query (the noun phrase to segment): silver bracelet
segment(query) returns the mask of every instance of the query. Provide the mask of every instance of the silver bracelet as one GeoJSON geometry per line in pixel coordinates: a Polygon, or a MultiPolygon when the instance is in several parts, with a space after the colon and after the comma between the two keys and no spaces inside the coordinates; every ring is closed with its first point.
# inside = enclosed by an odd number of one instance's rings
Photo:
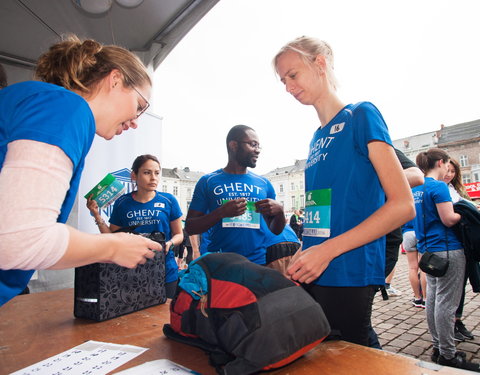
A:
{"type": "Polygon", "coordinates": [[[95,218],[95,224],[98,226],[102,225],[106,225],[105,221],[103,219],[97,220],[95,218]]]}

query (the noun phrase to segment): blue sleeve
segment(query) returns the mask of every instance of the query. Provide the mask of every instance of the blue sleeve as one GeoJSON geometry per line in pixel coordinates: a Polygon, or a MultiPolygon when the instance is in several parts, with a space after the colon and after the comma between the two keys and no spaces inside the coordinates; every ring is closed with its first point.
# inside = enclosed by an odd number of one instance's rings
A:
{"type": "Polygon", "coordinates": [[[273,186],[269,180],[267,178],[267,198],[269,198],[275,200],[276,198],[276,194],[273,186]]]}
{"type": "Polygon", "coordinates": [[[208,213],[208,195],[206,190],[207,186],[207,176],[202,176],[195,186],[194,192],[191,203],[189,209],[204,213],[204,214],[208,213]]]}
{"type": "Polygon", "coordinates": [[[447,202],[451,202],[452,201],[450,193],[448,187],[446,183],[442,181],[437,181],[434,186],[432,190],[432,198],[435,204],[447,202]]]}
{"type": "Polygon", "coordinates": [[[182,216],[182,212],[178,202],[176,198],[173,195],[170,197],[171,201],[171,206],[170,217],[170,221],[172,221],[176,220],[182,216]]]}
{"type": "Polygon", "coordinates": [[[372,141],[382,141],[392,146],[392,143],[387,126],[380,112],[372,103],[366,102],[361,102],[353,111],[353,118],[355,139],[356,146],[362,154],[368,157],[368,144],[372,141]]]}
{"type": "Polygon", "coordinates": [[[95,124],[93,115],[86,101],[78,95],[66,90],[53,90],[46,92],[42,92],[29,96],[16,111],[15,124],[12,124],[9,136],[9,142],[20,139],[33,140],[57,146],[65,152],[75,166],[82,162],[90,147],[95,133],[95,124]]]}

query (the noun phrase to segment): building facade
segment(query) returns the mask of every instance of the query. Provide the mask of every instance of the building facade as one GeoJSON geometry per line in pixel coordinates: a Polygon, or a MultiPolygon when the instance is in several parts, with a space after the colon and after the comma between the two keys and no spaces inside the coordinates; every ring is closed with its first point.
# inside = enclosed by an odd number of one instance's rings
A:
{"type": "Polygon", "coordinates": [[[443,149],[454,159],[458,161],[461,167],[462,179],[464,184],[480,182],[480,119],[474,121],[462,123],[450,126],[441,125],[439,130],[414,136],[408,137],[393,141],[395,147],[405,153],[414,162],[418,153],[428,150],[429,148],[436,147],[443,149]]]}
{"type": "Polygon", "coordinates": [[[294,210],[299,209],[304,209],[305,203],[304,178],[304,172],[306,159],[301,160],[296,160],[294,164],[286,167],[277,168],[264,175],[273,185],[277,196],[276,200],[280,202],[284,207],[286,217],[290,217],[294,210]]]}
{"type": "Polygon", "coordinates": [[[158,188],[160,191],[169,193],[175,196],[179,204],[183,214],[186,216],[189,206],[191,202],[195,186],[197,182],[204,173],[195,171],[191,171],[188,167],[182,168],[175,168],[171,169],[167,168],[162,168],[162,178],[158,188]]]}

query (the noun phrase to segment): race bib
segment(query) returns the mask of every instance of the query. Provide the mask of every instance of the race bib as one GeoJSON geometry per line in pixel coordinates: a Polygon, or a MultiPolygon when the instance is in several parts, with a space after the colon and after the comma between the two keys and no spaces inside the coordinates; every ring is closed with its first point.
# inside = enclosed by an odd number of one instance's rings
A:
{"type": "Polygon", "coordinates": [[[330,237],[331,213],[331,189],[321,189],[317,190],[307,191],[306,195],[303,236],[316,237],[330,237]]]}
{"type": "MultiPolygon", "coordinates": [[[[234,217],[222,218],[222,228],[239,228],[260,229],[260,213],[255,212],[255,203],[247,200],[247,208],[244,214],[234,217]]],[[[222,200],[222,204],[226,203],[230,200],[222,200]]]]}

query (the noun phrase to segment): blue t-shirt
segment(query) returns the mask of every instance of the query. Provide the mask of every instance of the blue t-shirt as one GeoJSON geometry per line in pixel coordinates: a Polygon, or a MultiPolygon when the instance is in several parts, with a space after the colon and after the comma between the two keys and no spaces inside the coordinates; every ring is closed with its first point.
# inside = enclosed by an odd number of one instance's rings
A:
{"type": "Polygon", "coordinates": [[[438,181],[430,177],[426,177],[424,185],[417,186],[412,189],[415,204],[416,216],[414,219],[414,227],[416,235],[418,241],[417,248],[420,253],[424,253],[427,250],[433,252],[462,249],[463,247],[452,229],[447,227],[442,223],[437,210],[436,204],[452,201],[450,193],[447,184],[442,181],[438,181]]]}
{"type": "Polygon", "coordinates": [[[275,199],[275,192],[273,186],[268,180],[249,171],[245,174],[229,174],[220,169],[209,174],[205,175],[197,182],[189,209],[207,214],[219,207],[226,201],[245,197],[250,207],[245,214],[234,218],[225,218],[217,223],[209,230],[208,237],[209,241],[208,252],[233,252],[243,255],[253,262],[259,264],[266,264],[265,233],[270,231],[261,214],[254,212],[254,202],[268,198],[275,199]]]}
{"type": "MultiPolygon", "coordinates": [[[[110,219],[110,223],[121,227],[135,226],[140,225],[134,230],[139,233],[150,233],[154,231],[159,231],[164,233],[167,241],[171,239],[171,234],[170,223],[175,220],[181,217],[182,213],[178,202],[174,196],[168,193],[160,192],[156,192],[155,198],[145,203],[138,202],[134,200],[131,193],[125,194],[115,201],[110,219]]],[[[168,251],[166,258],[166,278],[165,282],[172,282],[178,279],[178,267],[176,263],[173,251],[168,251]]]]}
{"type": "Polygon", "coordinates": [[[267,248],[276,244],[283,242],[292,242],[300,244],[300,242],[296,234],[290,226],[291,225],[285,225],[284,229],[280,234],[276,235],[270,231],[267,231],[266,234],[265,247],[267,248]]]}
{"type": "MultiPolygon", "coordinates": [[[[57,222],[65,223],[73,206],[78,189],[85,158],[89,150],[95,134],[95,121],[88,103],[80,96],[59,86],[42,82],[30,81],[12,85],[0,91],[0,169],[3,165],[8,143],[18,140],[33,140],[57,146],[69,157],[73,165],[73,172],[69,189],[63,202],[57,222]]],[[[33,271],[12,270],[6,271],[0,270],[0,306],[23,290],[29,281],[33,271]]]]}
{"type": "MultiPolygon", "coordinates": [[[[362,102],[355,105],[346,105],[325,127],[317,129],[310,144],[308,159],[306,163],[305,178],[306,202],[303,237],[303,248],[307,249],[339,235],[358,225],[370,216],[385,203],[385,196],[376,172],[368,157],[368,142],[379,141],[392,145],[387,127],[378,109],[372,103],[362,102]]],[[[384,284],[385,254],[385,236],[347,252],[332,260],[327,268],[314,283],[318,285],[327,286],[357,287],[384,284]]]]}
{"type": "Polygon", "coordinates": [[[402,234],[407,232],[410,231],[414,231],[414,220],[416,219],[413,219],[402,225],[402,234]]]}

